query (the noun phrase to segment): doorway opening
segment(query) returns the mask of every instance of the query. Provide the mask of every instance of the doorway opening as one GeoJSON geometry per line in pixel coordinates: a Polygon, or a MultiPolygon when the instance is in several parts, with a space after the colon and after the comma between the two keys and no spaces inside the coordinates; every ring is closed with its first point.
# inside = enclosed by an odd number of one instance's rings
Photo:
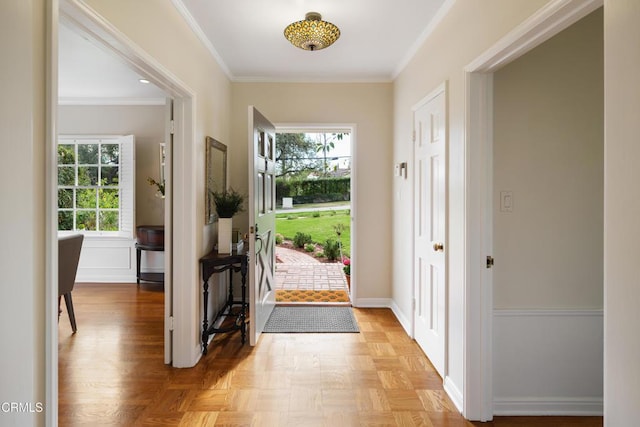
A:
{"type": "MultiPolygon", "coordinates": [[[[58,42],[58,30],[62,21],[76,30],[98,47],[108,52],[122,64],[155,85],[163,92],[161,105],[165,108],[163,122],[165,136],[165,177],[164,221],[166,234],[164,257],[164,325],[164,363],[179,367],[194,366],[194,346],[186,345],[193,336],[193,343],[197,341],[189,317],[197,303],[191,289],[180,283],[195,283],[197,279],[195,270],[190,268],[190,260],[196,259],[195,250],[186,237],[195,217],[195,196],[184,189],[194,187],[193,176],[173,172],[194,169],[192,164],[194,109],[194,92],[167,72],[163,66],[153,59],[143,54],[141,49],[115,29],[106,24],[100,15],[78,3],[60,2],[60,16],[52,17],[50,30],[51,52],[49,78],[52,83],[51,98],[48,107],[50,114],[47,125],[51,130],[47,153],[53,164],[47,171],[49,202],[47,209],[49,220],[47,263],[54,268],[58,261],[57,240],[58,195],[57,146],[58,138],[57,131],[65,132],[56,125],[59,114],[58,98],[60,94],[57,78],[59,73],[58,42]],[[182,207],[174,210],[173,205],[182,207]]],[[[58,338],[57,281],[53,277],[48,283],[46,333],[47,344],[46,367],[46,393],[52,408],[58,408],[58,338]]],[[[57,411],[48,411],[50,422],[55,425],[57,411]]],[[[157,144],[153,164],[158,165],[160,158],[157,144]]],[[[135,288],[135,268],[130,281],[135,288]]],[[[78,330],[83,328],[80,317],[78,320],[78,330]]],[[[152,188],[143,180],[143,188],[152,188]]]]}
{"type": "Polygon", "coordinates": [[[276,272],[276,304],[329,304],[350,305],[351,283],[352,225],[351,217],[352,183],[352,133],[347,129],[318,129],[296,130],[279,128],[276,137],[276,272]]]}
{"type": "MultiPolygon", "coordinates": [[[[464,402],[461,395],[457,399],[466,419],[491,420],[498,406],[494,400],[494,367],[496,363],[494,348],[494,321],[500,317],[494,310],[494,276],[491,268],[492,264],[477,261],[491,261],[487,255],[494,253],[494,214],[503,215],[510,209],[516,209],[515,204],[510,207],[508,202],[513,202],[511,189],[500,188],[495,196],[503,200],[494,203],[494,167],[493,163],[494,117],[494,73],[600,7],[603,2],[596,0],[573,5],[553,5],[522,24],[477,58],[465,68],[467,83],[467,114],[469,118],[466,143],[466,159],[473,159],[467,164],[466,219],[466,258],[465,297],[467,301],[464,340],[467,348],[466,355],[477,353],[478,357],[466,357],[465,366],[466,376],[464,402]]],[[[511,326],[521,336],[531,336],[515,326],[511,326]]],[[[528,413],[531,407],[518,407],[518,413],[528,413]]],[[[542,325],[541,316],[536,316],[533,325],[542,325]]],[[[521,402],[533,402],[536,398],[528,397],[521,402]]],[[[562,329],[555,327],[547,327],[548,332],[562,329]]],[[[557,413],[562,405],[557,405],[553,408],[557,413]]],[[[572,408],[568,413],[577,415],[572,408]]],[[[581,314],[579,309],[571,314],[581,314]]],[[[564,312],[564,318],[572,318],[564,312]]],[[[521,313],[528,314],[522,310],[516,310],[521,313]]],[[[513,341],[508,342],[513,348],[513,341]]]]}

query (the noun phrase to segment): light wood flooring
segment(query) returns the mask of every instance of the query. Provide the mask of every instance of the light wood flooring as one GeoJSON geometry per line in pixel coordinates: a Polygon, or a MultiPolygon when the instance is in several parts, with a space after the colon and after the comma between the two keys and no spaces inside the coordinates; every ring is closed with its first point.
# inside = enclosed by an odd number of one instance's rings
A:
{"type": "Polygon", "coordinates": [[[492,423],[471,423],[464,420],[443,391],[441,380],[417,345],[406,334],[389,309],[354,309],[362,333],[356,334],[264,334],[258,346],[241,345],[239,333],[216,337],[209,347],[209,353],[192,369],[177,369],[163,364],[163,293],[156,285],[78,284],[73,293],[78,332],[72,336],[66,311],[62,314],[59,327],[59,422],[60,426],[317,426],[403,426],[460,427],[464,426],[513,427],[553,426],[557,427],[602,426],[602,418],[498,418],[492,423]]]}

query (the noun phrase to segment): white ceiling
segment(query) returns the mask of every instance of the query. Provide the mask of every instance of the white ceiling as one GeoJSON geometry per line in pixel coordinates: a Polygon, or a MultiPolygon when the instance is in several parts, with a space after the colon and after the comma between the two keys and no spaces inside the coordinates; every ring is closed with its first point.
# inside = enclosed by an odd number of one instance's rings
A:
{"type": "MultiPolygon", "coordinates": [[[[346,82],[369,81],[391,81],[406,63],[453,0],[232,0],[171,0],[220,63],[233,81],[333,81],[346,82]],[[323,50],[312,52],[293,47],[284,37],[283,30],[289,23],[303,19],[308,11],[320,12],[324,19],[340,27],[341,36],[335,44],[323,50]]],[[[163,98],[164,94],[152,85],[143,85],[138,82],[139,76],[102,47],[61,24],[59,54],[59,93],[61,99],[71,101],[82,98],[155,99],[163,98]]]]}
{"type": "Polygon", "coordinates": [[[59,27],[59,69],[58,90],[60,103],[64,104],[87,103],[103,104],[118,103],[164,103],[165,93],[152,84],[143,84],[139,82],[140,76],[122,61],[95,41],[91,40],[83,34],[61,23],[59,27]]]}
{"type": "Polygon", "coordinates": [[[206,0],[172,0],[180,10],[180,3],[186,8],[191,20],[197,24],[227,67],[233,80],[306,81],[390,81],[397,69],[406,61],[446,0],[271,0],[267,1],[245,0],[224,1],[206,0]],[[283,36],[284,28],[290,23],[304,19],[305,14],[311,11],[319,12],[323,18],[339,27],[342,34],[335,44],[323,50],[312,52],[293,47],[283,36]]]}

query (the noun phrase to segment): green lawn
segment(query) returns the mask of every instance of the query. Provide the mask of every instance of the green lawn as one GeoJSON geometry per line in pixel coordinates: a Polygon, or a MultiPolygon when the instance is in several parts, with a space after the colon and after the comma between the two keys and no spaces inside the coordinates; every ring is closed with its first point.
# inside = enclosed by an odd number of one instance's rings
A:
{"type": "Polygon", "coordinates": [[[342,234],[341,240],[343,247],[343,252],[346,256],[350,254],[350,210],[339,210],[335,211],[321,211],[319,217],[314,217],[312,212],[308,212],[284,213],[276,215],[276,232],[281,234],[287,239],[291,240],[297,232],[302,232],[311,235],[314,242],[322,244],[330,237],[337,241],[337,236],[334,230],[334,225],[339,224],[343,224],[345,228],[342,234]]]}
{"type": "MultiPolygon", "coordinates": [[[[292,209],[311,209],[320,207],[324,208],[329,207],[334,207],[337,209],[349,209],[350,205],[350,201],[337,201],[333,202],[314,203],[302,204],[294,204],[292,209]]],[[[283,213],[287,211],[287,209],[283,209],[279,206],[279,212],[283,212],[283,213]]]]}

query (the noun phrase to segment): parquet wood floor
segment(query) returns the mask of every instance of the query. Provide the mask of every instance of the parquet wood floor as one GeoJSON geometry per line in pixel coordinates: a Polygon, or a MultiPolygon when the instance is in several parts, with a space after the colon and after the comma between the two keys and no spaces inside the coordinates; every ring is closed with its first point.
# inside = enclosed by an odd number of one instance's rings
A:
{"type": "Polygon", "coordinates": [[[567,419],[574,424],[563,424],[565,419],[557,418],[551,424],[540,418],[516,418],[515,422],[471,423],[464,420],[443,391],[441,380],[417,345],[406,334],[389,309],[354,309],[362,333],[356,334],[264,334],[258,347],[241,346],[239,333],[216,337],[209,347],[209,352],[195,368],[178,369],[163,365],[163,294],[156,285],[106,284],[77,284],[73,293],[78,329],[78,333],[72,336],[66,312],[61,316],[59,330],[59,426],[296,426],[397,426],[466,427],[486,425],[490,427],[525,426],[602,426],[601,418],[567,419]]]}

